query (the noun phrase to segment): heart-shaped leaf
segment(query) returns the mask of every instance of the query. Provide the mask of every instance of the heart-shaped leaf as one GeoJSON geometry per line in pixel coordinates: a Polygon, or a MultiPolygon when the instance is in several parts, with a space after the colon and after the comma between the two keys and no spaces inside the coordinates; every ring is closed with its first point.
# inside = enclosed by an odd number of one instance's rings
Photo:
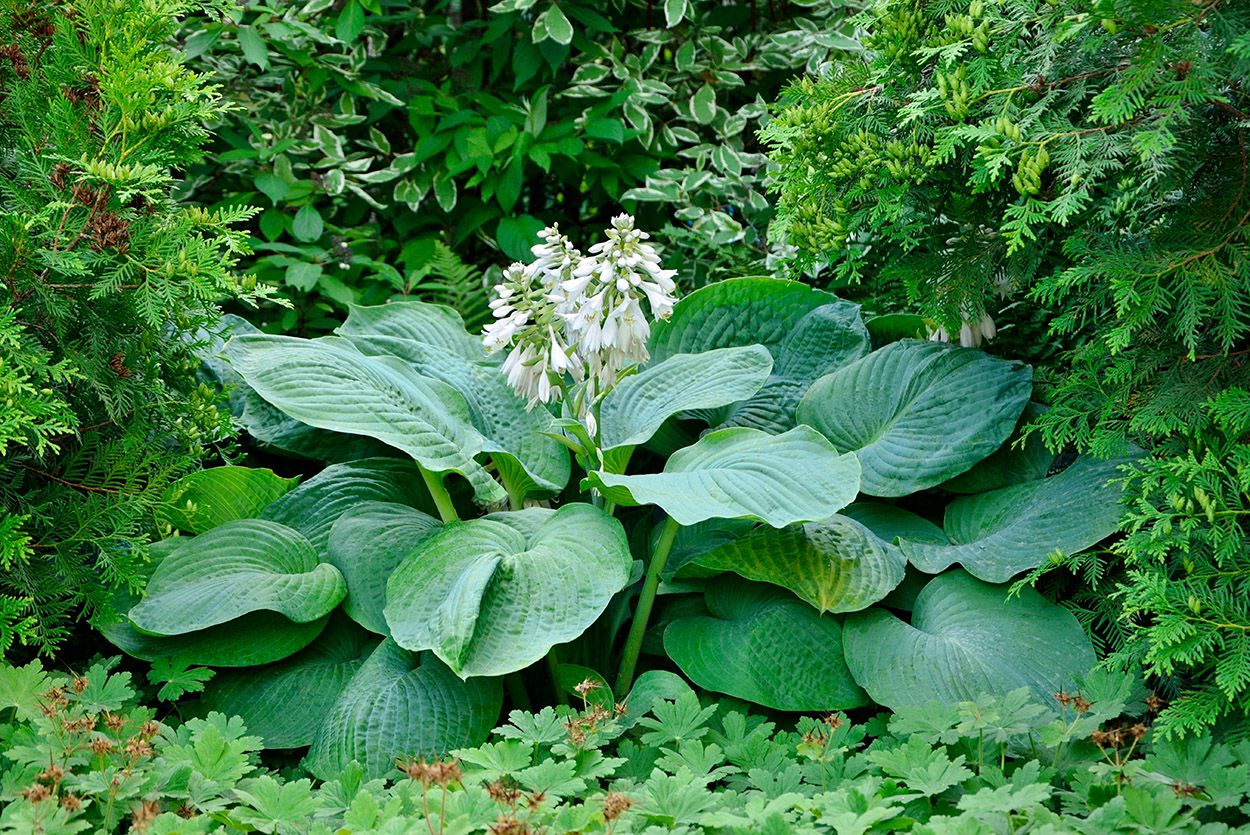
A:
{"type": "Polygon", "coordinates": [[[465,360],[483,360],[486,355],[481,339],[467,333],[463,320],[458,312],[449,307],[417,301],[394,301],[386,304],[371,306],[351,306],[346,321],[336,330],[340,335],[354,339],[358,336],[375,336],[392,337],[425,343],[449,351],[465,360]]]}
{"type": "Polygon", "coordinates": [[[281,478],[268,469],[237,466],[223,466],[191,473],[170,486],[155,514],[158,521],[180,531],[193,534],[202,533],[227,522],[257,517],[265,507],[295,487],[299,478],[281,478]]]}
{"type": "Polygon", "coordinates": [[[220,672],[207,684],[198,708],[203,712],[218,711],[227,716],[241,716],[250,733],[263,737],[265,748],[280,749],[303,747],[311,744],[318,728],[349,680],[377,644],[379,640],[338,614],[315,642],[299,653],[276,664],[244,670],[220,672]]]}
{"type": "Polygon", "coordinates": [[[779,588],[728,577],[718,580],[706,593],[705,600],[711,615],[680,618],[669,624],[664,633],[664,648],[681,670],[699,686],[779,710],[802,711],[823,711],[847,709],[868,703],[864,693],[853,681],[842,655],[842,628],[833,616],[823,615],[779,588]]]}
{"type": "Polygon", "coordinates": [[[957,569],[932,579],[916,598],[910,624],[878,607],[847,616],[843,634],[847,665],[875,702],[895,710],[937,703],[949,705],[990,694],[1001,697],[1020,687],[1028,687],[1039,702],[1048,703],[1054,692],[1070,688],[1097,663],[1094,652],[1081,626],[1069,611],[1050,603],[1028,587],[1009,600],[1006,586],[988,585],[957,569]]]}
{"type": "Polygon", "coordinates": [[[682,411],[693,409],[707,409],[727,405],[751,397],[767,380],[772,368],[772,356],[761,344],[717,349],[697,354],[676,354],[650,366],[638,374],[625,379],[605,397],[598,413],[602,447],[606,450],[636,446],[649,440],[666,420],[682,411]]]}
{"type": "Polygon", "coordinates": [[[437,531],[441,524],[437,519],[405,505],[385,502],[360,502],[339,518],[330,531],[326,551],[326,561],[338,568],[345,578],[348,593],[342,608],[355,621],[375,634],[390,635],[383,612],[386,602],[386,584],[393,571],[423,540],[437,531]]]}
{"type": "Polygon", "coordinates": [[[250,612],[262,610],[276,612],[300,623],[316,620],[329,613],[347,593],[343,577],[334,566],[318,563],[316,551],[304,536],[294,529],[266,520],[238,520],[184,541],[159,563],[148,583],[146,597],[131,609],[128,617],[141,630],[158,635],[181,635],[231,621],[250,612]]]}
{"type": "Polygon", "coordinates": [[[857,306],[799,282],[762,277],[748,277],[717,282],[688,295],[677,304],[670,321],[655,324],[649,346],[655,363],[679,353],[698,353],[724,347],[760,344],[767,348],[774,360],[772,372],[765,384],[755,394],[734,404],[712,409],[701,409],[696,416],[713,426],[747,426],[779,434],[795,425],[795,411],[806,389],[818,378],[868,353],[871,344],[857,306]]]}
{"type": "Polygon", "coordinates": [[[989,582],[1004,582],[1019,573],[1038,566],[1055,550],[1070,555],[1092,546],[1117,531],[1123,512],[1120,486],[1111,482],[1127,459],[1099,460],[1082,456],[1057,475],[955,500],[946,507],[944,527],[950,543],[911,542],[904,538],[899,543],[910,562],[923,571],[935,574],[958,562],[972,575],[989,582]]]}
{"type": "Polygon", "coordinates": [[[696,557],[691,564],[715,572],[732,571],[746,578],[786,588],[822,612],[848,612],[861,610],[883,598],[902,581],[906,566],[905,559],[861,524],[843,516],[836,515],[820,521],[778,529],[761,526],[739,538],[696,557]]]}
{"type": "Polygon", "coordinates": [[[599,617],[610,601],[628,582],[632,560],[620,522],[588,504],[571,504],[554,511],[539,508],[490,515],[478,520],[448,524],[438,533],[423,541],[393,573],[387,587],[386,619],[396,643],[413,650],[431,649],[461,677],[503,674],[519,670],[542,658],[553,646],[577,638],[599,617]]]}
{"type": "Polygon", "coordinates": [[[854,499],[859,487],[859,465],[854,455],[840,455],[821,435],[809,427],[799,426],[778,436],[754,429],[739,427],[710,432],[696,443],[673,454],[659,474],[621,475],[600,471],[589,474],[588,482],[619,505],[657,504],[682,526],[713,518],[755,518],[775,527],[827,518],[854,499]]]}
{"type": "Polygon", "coordinates": [[[483,450],[492,455],[502,476],[512,489],[525,495],[540,494],[551,495],[563,489],[570,475],[569,455],[566,447],[545,433],[553,432],[553,415],[544,409],[527,409],[525,401],[517,396],[497,365],[470,361],[439,347],[399,337],[358,334],[350,338],[366,354],[386,354],[399,358],[419,373],[450,385],[463,395],[469,407],[472,423],[484,439],[483,450]]]}
{"type": "Polygon", "coordinates": [[[298,530],[305,535],[321,555],[325,555],[329,534],[333,525],[342,515],[363,503],[375,501],[409,505],[431,512],[434,508],[424,487],[419,468],[412,461],[395,458],[370,458],[329,466],[265,509],[261,517],[298,530]]]}
{"type": "Polygon", "coordinates": [[[384,640],[353,675],[319,727],[304,765],[323,781],[335,778],[353,759],[362,765],[368,779],[391,776],[397,758],[443,755],[458,748],[481,745],[498,719],[502,703],[502,691],[498,679],[478,678],[462,681],[430,653],[412,654],[389,640],[384,640]]]}
{"type": "Polygon", "coordinates": [[[470,482],[479,501],[489,504],[502,501],[507,495],[473,457],[483,450],[484,439],[472,426],[468,404],[458,391],[445,383],[423,376],[394,357],[368,357],[345,340],[334,338],[311,340],[278,336],[244,335],[234,337],[225,350],[233,366],[259,395],[292,418],[323,429],[371,437],[409,454],[423,467],[433,473],[458,472],[470,482]]]}
{"type": "Polygon", "coordinates": [[[1031,370],[1026,366],[997,359],[977,350],[906,339],[889,345],[813,383],[798,406],[798,420],[821,431],[839,451],[856,453],[863,467],[862,491],[873,496],[903,496],[934,486],[965,471],[997,449],[1006,440],[1027,403],[1031,390],[1031,370]]]}

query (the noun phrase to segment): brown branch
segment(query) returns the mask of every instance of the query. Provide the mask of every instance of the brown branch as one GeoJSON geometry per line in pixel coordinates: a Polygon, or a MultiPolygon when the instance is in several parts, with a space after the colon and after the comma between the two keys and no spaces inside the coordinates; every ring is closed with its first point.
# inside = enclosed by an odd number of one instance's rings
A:
{"type": "Polygon", "coordinates": [[[16,462],[18,466],[31,472],[42,476],[57,483],[76,489],[88,492],[109,494],[114,495],[119,495],[122,491],[107,488],[95,487],[74,482],[64,479],[42,470],[20,462],[16,462]]]}

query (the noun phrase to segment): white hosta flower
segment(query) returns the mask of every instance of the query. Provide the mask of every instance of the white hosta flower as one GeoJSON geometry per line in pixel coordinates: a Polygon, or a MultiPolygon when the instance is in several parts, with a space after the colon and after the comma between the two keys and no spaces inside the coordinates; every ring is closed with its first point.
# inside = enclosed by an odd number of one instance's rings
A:
{"type": "MultiPolygon", "coordinates": [[[[959,334],[959,344],[964,347],[979,347],[986,341],[992,341],[997,335],[996,325],[991,317],[987,314],[983,314],[976,322],[965,320],[962,325],[959,334]]],[[[951,342],[951,337],[944,327],[940,327],[929,334],[929,340],[939,342],[951,342]]]]}

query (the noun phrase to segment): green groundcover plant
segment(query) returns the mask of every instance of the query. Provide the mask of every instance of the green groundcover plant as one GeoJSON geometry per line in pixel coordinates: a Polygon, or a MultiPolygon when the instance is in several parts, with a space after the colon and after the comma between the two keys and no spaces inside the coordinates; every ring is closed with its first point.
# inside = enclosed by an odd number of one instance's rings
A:
{"type": "Polygon", "coordinates": [[[397,293],[451,305],[476,329],[487,319],[482,270],[503,260],[525,258],[534,233],[553,222],[572,230],[604,222],[622,202],[659,234],[690,287],[763,263],[770,205],[763,195],[766,161],[754,136],[778,90],[798,71],[819,66],[841,50],[859,48],[843,31],[849,6],[835,0],[730,4],[711,0],[508,0],[501,2],[363,0],[269,3],[252,0],[226,21],[190,20],[184,32],[187,53],[240,107],[222,119],[211,155],[188,184],[195,199],[208,205],[246,203],[264,207],[255,225],[257,257],[248,265],[299,303],[270,319],[285,332],[324,333],[336,327],[349,304],[379,304],[397,293]]]}
{"type": "Polygon", "coordinates": [[[253,213],[245,209],[208,210],[175,202],[171,195],[178,171],[200,159],[208,124],[228,109],[215,88],[187,70],[169,43],[183,14],[220,11],[218,4],[194,2],[137,3],[87,0],[50,4],[3,0],[0,4],[0,651],[7,654],[16,642],[47,653],[64,643],[75,615],[107,608],[111,588],[139,583],[153,510],[167,486],[200,464],[231,433],[227,416],[217,410],[218,394],[195,379],[192,346],[177,336],[216,321],[219,298],[257,296],[255,279],[238,276],[233,269],[246,248],[246,235],[235,226],[253,213]]]}
{"type": "Polygon", "coordinates": [[[1149,728],[1151,698],[1133,677],[1095,672],[1075,689],[1038,703],[1027,690],[874,716],[860,724],[837,712],[780,723],[729,700],[707,703],[669,673],[645,673],[649,689],[619,708],[603,707],[588,680],[579,706],[512,712],[488,741],[433,757],[401,756],[375,777],[353,761],[320,782],[269,770],[259,758],[262,741],[239,720],[216,712],[184,721],[155,719],[155,711],[137,704],[129,673],[116,672],[115,659],[96,663],[78,677],[46,672],[37,664],[0,667],[0,736],[7,750],[0,771],[0,831],[28,835],[129,832],[168,835],[215,832],[364,835],[609,832],[614,833],[968,833],[1222,833],[1247,830],[1250,750],[1208,739],[1159,740],[1149,728]]]}
{"type": "Polygon", "coordinates": [[[765,132],[777,168],[778,214],[768,233],[797,247],[802,260],[828,262],[837,277],[891,307],[909,302],[940,333],[970,345],[1000,332],[996,351],[1049,359],[1048,410],[1035,424],[1048,443],[1108,455],[1135,444],[1151,452],[1129,475],[1125,538],[1111,548],[1062,561],[1080,581],[1066,584],[1065,598],[1124,664],[1144,661],[1177,698],[1162,719],[1171,732],[1185,732],[1223,722],[1244,735],[1250,690],[1250,543],[1246,526],[1249,498],[1250,263],[1247,259],[1247,129],[1250,124],[1250,5],[1219,0],[947,0],[929,3],[886,0],[857,17],[867,49],[793,85],[765,132]]]}
{"type": "Polygon", "coordinates": [[[1078,553],[1114,533],[1119,514],[1118,460],[1055,461],[1042,447],[1012,442],[1030,411],[1030,369],[969,349],[907,339],[874,349],[856,306],[798,283],[758,277],[721,281],[676,302],[673,277],[627,215],[584,255],[555,229],[546,230],[533,262],[506,270],[485,337],[470,336],[453,310],[417,301],[354,308],[334,335],[315,339],[264,335],[237,320],[205,368],[225,385],[242,424],[264,450],[332,463],[300,483],[268,470],[226,466],[191,475],[170,489],[161,521],[173,535],[152,546],[153,568],[144,596],[115,603],[126,619],[98,623],[107,638],[128,654],[153,662],[169,697],[198,690],[202,709],[240,716],[269,749],[308,749],[303,765],[325,780],[357,760],[371,779],[389,771],[393,758],[479,744],[499,718],[505,688],[514,704],[525,704],[531,692],[563,698],[589,678],[607,704],[636,698],[639,667],[677,668],[699,687],[780,711],[832,711],[876,704],[894,708],[997,697],[1024,687],[1037,701],[1070,687],[1097,663],[1089,639],[1073,616],[1029,588],[1008,600],[1008,581],[1060,554],[1078,553]]]}

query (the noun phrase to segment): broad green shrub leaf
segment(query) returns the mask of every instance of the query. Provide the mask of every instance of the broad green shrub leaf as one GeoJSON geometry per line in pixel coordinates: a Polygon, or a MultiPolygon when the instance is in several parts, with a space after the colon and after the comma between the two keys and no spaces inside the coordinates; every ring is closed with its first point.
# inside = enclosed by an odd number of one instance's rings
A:
{"type": "Polygon", "coordinates": [[[599,414],[601,443],[605,450],[637,446],[649,440],[666,420],[682,411],[723,406],[751,397],[767,380],[774,363],[767,349],[759,345],[716,349],[697,354],[677,354],[650,365],[643,371],[622,381],[604,398],[599,414]]]}
{"type": "Polygon", "coordinates": [[[371,337],[376,336],[400,338],[429,344],[448,351],[466,360],[483,360],[486,355],[481,339],[469,334],[459,313],[449,307],[417,301],[395,301],[383,305],[365,306],[351,306],[347,318],[336,333],[354,340],[359,336],[371,337]]]}
{"type": "Polygon", "coordinates": [[[343,339],[308,340],[290,337],[245,335],[232,338],[226,352],[233,366],[263,398],[297,420],[320,428],[375,438],[412,456],[424,468],[435,473],[458,472],[470,482],[479,501],[487,504],[502,501],[507,495],[473,457],[483,451],[484,439],[472,426],[468,404],[455,388],[420,374],[395,357],[367,357],[343,339]]]}
{"type": "Polygon", "coordinates": [[[220,672],[208,683],[198,706],[201,712],[217,711],[227,716],[241,716],[250,733],[263,737],[265,748],[278,749],[303,747],[311,744],[318,728],[349,680],[378,643],[378,639],[341,615],[336,615],[315,642],[297,654],[276,664],[244,670],[220,672]]]}
{"type": "Polygon", "coordinates": [[[854,499],[859,487],[859,466],[854,455],[840,455],[823,437],[809,427],[799,426],[778,436],[754,429],[738,427],[710,432],[693,445],[674,453],[659,474],[620,475],[601,471],[589,474],[588,482],[619,505],[657,504],[681,525],[691,525],[714,517],[758,519],[774,527],[829,517],[854,499]]]}
{"type": "Polygon", "coordinates": [[[128,612],[131,620],[140,630],[158,635],[181,635],[225,623],[248,613],[260,610],[276,612],[300,623],[316,620],[329,613],[343,598],[347,590],[342,576],[334,566],[320,564],[312,544],[298,531],[266,520],[242,520],[228,523],[178,545],[157,566],[148,583],[145,597],[128,612]]]}
{"type": "Polygon", "coordinates": [[[471,422],[484,439],[483,450],[491,454],[502,476],[526,495],[541,493],[551,495],[563,489],[571,475],[568,448],[545,433],[555,432],[551,413],[542,408],[526,409],[526,402],[516,395],[497,365],[469,361],[440,347],[397,337],[362,334],[349,337],[366,354],[385,354],[397,357],[421,374],[448,384],[464,396],[470,411],[471,422]]]}
{"type": "Polygon", "coordinates": [[[951,492],[965,494],[982,493],[1045,477],[1055,459],[1055,455],[1047,449],[1040,433],[1032,433],[1017,447],[1017,442],[1021,441],[1023,428],[1045,412],[1045,407],[1031,402],[1023,412],[1012,435],[1000,448],[966,472],[943,483],[942,488],[951,492]]]}
{"type": "Polygon", "coordinates": [[[297,623],[276,612],[262,610],[249,613],[220,625],[173,636],[148,635],[138,630],[126,619],[110,622],[100,620],[92,624],[108,641],[130,656],[148,661],[180,661],[190,665],[217,667],[247,667],[272,663],[288,657],[303,649],[316,639],[326,626],[328,615],[305,623],[297,623]]]}
{"type": "Polygon", "coordinates": [[[896,342],[816,381],[806,393],[798,409],[798,420],[821,431],[839,451],[856,453],[863,467],[863,491],[871,496],[901,497],[931,487],[967,470],[994,451],[1008,438],[1031,393],[1031,370],[1026,366],[997,359],[980,351],[915,340],[896,342]]]}
{"type": "Polygon", "coordinates": [[[900,547],[914,566],[928,573],[938,573],[957,562],[972,575],[989,582],[1004,582],[1019,573],[1038,566],[1055,550],[1071,555],[1098,543],[1118,530],[1122,514],[1120,485],[1112,483],[1125,459],[1102,461],[1082,456],[1059,474],[979,495],[958,498],[946,506],[944,528],[950,542],[941,544],[900,540],[900,547]]]}
{"type": "Polygon", "coordinates": [[[157,508],[156,521],[187,533],[199,534],[230,521],[257,517],[265,507],[295,487],[299,479],[279,477],[269,469],[234,466],[223,466],[191,473],[169,486],[164,497],[164,506],[157,508]]]}
{"type": "Polygon", "coordinates": [[[383,502],[360,502],[339,518],[331,529],[327,543],[325,561],[337,567],[345,578],[347,594],[342,607],[352,620],[376,634],[390,635],[383,613],[386,602],[386,584],[392,572],[423,540],[436,532],[442,524],[437,519],[406,505],[383,502]]]}
{"type": "Polygon", "coordinates": [[[718,580],[706,593],[705,600],[711,615],[679,618],[668,625],[664,633],[664,648],[683,673],[700,686],[779,710],[816,711],[847,709],[868,703],[864,693],[854,682],[842,656],[842,628],[834,617],[822,615],[780,588],[728,577],[718,580]]]}
{"type": "Polygon", "coordinates": [[[763,387],[750,397],[720,408],[700,410],[697,416],[715,427],[741,425],[779,433],[795,426],[795,410],[806,389],[818,378],[868,353],[870,345],[869,335],[861,319],[858,306],[798,282],[762,277],[748,277],[717,282],[688,295],[677,304],[669,321],[655,323],[649,347],[655,363],[679,353],[699,353],[725,347],[759,344],[767,348],[774,360],[772,372],[763,387]]]}
{"type": "Polygon", "coordinates": [[[903,580],[906,560],[859,522],[835,515],[821,521],[778,529],[761,526],[739,538],[696,557],[689,565],[717,572],[732,571],[748,579],[786,588],[821,612],[848,612],[861,610],[883,598],[903,580]]]}
{"type": "MultiPolygon", "coordinates": [[[[670,579],[679,573],[683,567],[700,555],[732,542],[755,528],[757,524],[747,519],[727,519],[713,518],[688,526],[681,527],[677,533],[666,564],[665,578],[670,579]]],[[[651,548],[654,549],[663,527],[656,525],[651,530],[651,548]]],[[[693,573],[699,569],[690,569],[693,573]]]]}
{"type": "Polygon", "coordinates": [[[393,776],[396,758],[441,755],[451,750],[475,746],[484,742],[499,717],[503,694],[498,679],[478,678],[462,681],[431,653],[410,653],[389,640],[384,640],[352,676],[318,729],[304,765],[321,780],[335,779],[354,759],[362,765],[369,779],[393,776]]]}
{"type": "Polygon", "coordinates": [[[674,673],[664,670],[649,670],[638,676],[625,700],[626,713],[618,719],[623,730],[634,727],[638,721],[649,713],[654,705],[663,700],[674,701],[693,690],[686,681],[674,673]]]}
{"type": "Polygon", "coordinates": [[[419,469],[412,461],[394,458],[368,458],[329,466],[265,509],[261,517],[300,530],[323,556],[332,526],[345,513],[353,510],[363,502],[377,501],[411,505],[429,513],[434,510],[419,469]]]}
{"type": "Polygon", "coordinates": [[[875,702],[891,709],[975,700],[984,694],[1002,696],[1026,686],[1041,703],[1050,704],[1054,692],[1070,688],[1097,663],[1094,652],[1081,626],[1070,612],[1045,600],[1030,588],[1024,588],[1018,597],[1008,598],[1007,587],[986,584],[957,569],[932,579],[916,598],[910,624],[877,607],[847,616],[843,633],[846,661],[857,682],[866,689],[875,702]]]}
{"type": "Polygon", "coordinates": [[[422,542],[392,574],[387,586],[386,620],[397,644],[415,650],[430,649],[461,677],[499,675],[519,670],[542,658],[552,646],[576,639],[600,616],[612,598],[628,583],[632,560],[620,522],[587,504],[569,504],[556,511],[534,508],[449,525],[422,542]]]}

